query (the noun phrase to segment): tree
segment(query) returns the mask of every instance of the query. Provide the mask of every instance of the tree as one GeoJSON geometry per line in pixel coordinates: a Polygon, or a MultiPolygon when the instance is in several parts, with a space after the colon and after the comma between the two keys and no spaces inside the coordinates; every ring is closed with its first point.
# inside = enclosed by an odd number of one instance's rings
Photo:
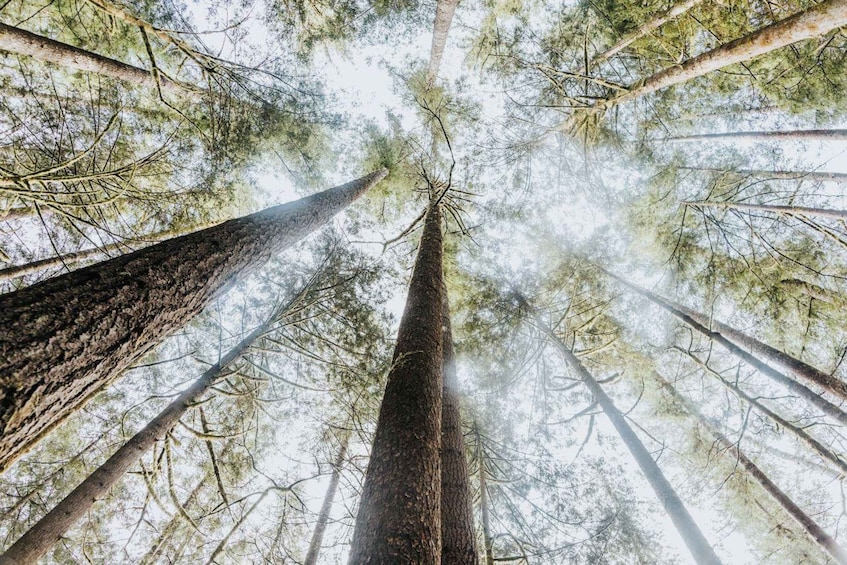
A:
{"type": "Polygon", "coordinates": [[[711,140],[725,140],[742,139],[762,141],[766,140],[783,141],[798,140],[819,141],[842,141],[847,140],[847,130],[839,129],[812,129],[808,130],[788,130],[766,131],[738,131],[719,133],[708,133],[669,137],[666,141],[679,142],[687,142],[711,140]]]}
{"type": "Polygon", "coordinates": [[[760,211],[771,212],[777,214],[797,215],[819,217],[837,219],[847,219],[847,211],[796,206],[787,206],[754,204],[739,202],[728,202],[701,201],[697,202],[685,202],[683,205],[702,208],[722,208],[735,210],[760,211]]]}
{"type": "Polygon", "coordinates": [[[256,270],[270,255],[289,246],[321,226],[385,176],[385,169],[357,180],[292,203],[281,205],[69,273],[0,297],[0,321],[6,330],[0,338],[0,374],[3,380],[2,440],[0,444],[0,470],[5,468],[78,407],[103,388],[138,357],[200,312],[213,297],[226,290],[235,278],[256,270]]]}
{"type": "Polygon", "coordinates": [[[436,12],[433,27],[433,34],[430,57],[427,69],[427,83],[431,85],[435,82],[440,66],[442,57],[453,16],[458,5],[458,0],[438,0],[436,3],[436,12]]]}
{"type": "Polygon", "coordinates": [[[306,557],[304,561],[304,565],[316,565],[320,554],[321,545],[330,514],[340,478],[342,467],[346,458],[349,440],[349,433],[344,432],[340,440],[340,445],[335,459],[332,465],[332,471],[330,481],[328,485],[317,523],[314,528],[306,557]]]}

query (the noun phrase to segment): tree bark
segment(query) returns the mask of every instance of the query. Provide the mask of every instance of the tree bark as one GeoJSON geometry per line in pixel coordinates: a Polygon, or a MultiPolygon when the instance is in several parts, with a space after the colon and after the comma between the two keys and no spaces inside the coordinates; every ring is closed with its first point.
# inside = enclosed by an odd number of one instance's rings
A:
{"type": "Polygon", "coordinates": [[[806,180],[814,182],[824,182],[847,183],[847,173],[841,173],[821,171],[794,171],[774,170],[752,169],[741,169],[729,170],[718,168],[681,166],[677,169],[684,170],[691,170],[748,176],[759,177],[765,178],[769,180],[806,180]]]}
{"type": "Polygon", "coordinates": [[[711,546],[648,451],[629,425],[624,415],[618,410],[597,381],[583,365],[576,356],[542,319],[524,297],[518,296],[519,301],[524,309],[530,313],[539,329],[547,336],[560,352],[569,366],[577,373],[613,425],[661,502],[685,544],[698,564],[720,564],[721,562],[711,546]]]}
{"type": "Polygon", "coordinates": [[[446,43],[449,30],[454,14],[460,0],[438,0],[436,4],[436,11],[433,29],[433,36],[431,46],[431,52],[427,70],[427,84],[432,85],[437,77],[446,43]]]}
{"type": "Polygon", "coordinates": [[[815,129],[810,130],[763,131],[745,131],[689,135],[683,136],[669,137],[665,141],[680,142],[700,141],[714,139],[780,140],[811,140],[834,141],[847,141],[847,129],[815,129]]]}
{"type": "Polygon", "coordinates": [[[740,450],[737,443],[732,441],[723,434],[720,429],[691,404],[667,381],[660,375],[654,374],[662,388],[681,406],[693,416],[708,433],[714,437],[723,450],[727,450],[731,453],[733,460],[737,461],[766,493],[789,515],[802,527],[806,534],[838,563],[847,565],[847,552],[830,536],[785,493],[751,460],[740,450]]]}
{"type": "MultiPolygon", "coordinates": [[[[36,209],[31,206],[24,206],[7,209],[5,212],[0,212],[0,222],[2,222],[19,219],[30,217],[36,215],[36,209]]],[[[46,209],[41,212],[45,213],[50,209],[46,209]]]]}
{"type": "Polygon", "coordinates": [[[443,288],[443,390],[441,434],[442,444],[441,491],[442,495],[441,512],[441,526],[442,546],[441,563],[445,565],[478,565],[479,561],[476,545],[469,477],[460,409],[460,396],[454,356],[447,287],[443,288]]]}
{"type": "Polygon", "coordinates": [[[441,485],[442,341],[442,238],[439,206],[433,203],[428,211],[409,288],[406,306],[400,325],[392,366],[389,372],[355,527],[350,562],[356,565],[398,563],[433,564],[441,562],[441,485]]]}
{"type": "MultiPolygon", "coordinates": [[[[156,77],[149,71],[54,40],[14,27],[0,23],[0,50],[29,57],[66,68],[90,72],[118,80],[129,84],[157,88],[156,77]]],[[[159,83],[163,89],[182,94],[187,93],[180,85],[160,75],[159,83]]]]}
{"type": "Polygon", "coordinates": [[[333,469],[330,480],[322,505],[319,517],[312,535],[309,548],[303,565],[315,565],[317,564],[323,538],[329,519],[330,514],[341,475],[341,469],[346,458],[349,440],[349,433],[345,432],[335,460],[333,465],[333,469]]]}
{"type": "Polygon", "coordinates": [[[485,554],[484,561],[485,565],[494,565],[493,544],[493,539],[491,534],[490,519],[490,511],[488,498],[487,483],[484,452],[480,435],[478,425],[474,425],[474,431],[476,436],[477,448],[477,457],[479,469],[480,505],[482,524],[483,541],[485,554]]]}
{"type": "Polygon", "coordinates": [[[699,201],[697,202],[683,202],[684,205],[693,207],[724,208],[729,209],[772,212],[778,214],[798,215],[847,220],[847,211],[841,210],[805,207],[772,205],[765,205],[729,202],[721,202],[699,201]]]}
{"type": "Polygon", "coordinates": [[[690,327],[723,347],[762,374],[800,396],[835,420],[843,424],[847,424],[847,414],[840,408],[804,385],[792,379],[751,354],[726,337],[718,330],[714,330],[699,322],[686,313],[691,311],[637,286],[609,272],[605,271],[610,276],[634,292],[642,296],[673,315],[690,327]]]}
{"type": "Polygon", "coordinates": [[[705,0],[685,0],[673,6],[667,11],[646,22],[633,32],[627,35],[611,47],[601,53],[596,55],[590,60],[587,71],[588,71],[605,61],[611,58],[634,42],[648,35],[666,23],[684,14],[705,0]]]}
{"type": "Polygon", "coordinates": [[[238,279],[258,270],[269,258],[319,228],[387,174],[384,169],[341,186],[299,200],[147,247],[141,250],[68,273],[0,297],[0,430],[0,471],[5,469],[22,453],[157,343],[184,325],[238,279]]]}

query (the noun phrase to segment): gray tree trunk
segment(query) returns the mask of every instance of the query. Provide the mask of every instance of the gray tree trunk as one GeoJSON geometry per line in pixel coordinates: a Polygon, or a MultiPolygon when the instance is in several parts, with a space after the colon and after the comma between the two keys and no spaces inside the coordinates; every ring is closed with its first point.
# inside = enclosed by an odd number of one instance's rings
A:
{"type": "Polygon", "coordinates": [[[824,182],[847,183],[847,173],[841,173],[821,171],[795,171],[775,170],[753,169],[741,169],[729,170],[718,168],[680,166],[679,170],[693,170],[755,177],[773,180],[806,180],[814,182],[824,182]]]}
{"type": "MultiPolygon", "coordinates": [[[[719,202],[700,201],[696,202],[683,202],[687,206],[706,208],[721,208],[739,210],[762,211],[780,214],[798,215],[829,218],[843,220],[847,219],[847,211],[841,210],[805,207],[772,205],[765,205],[741,203],[729,202],[719,202]]],[[[844,181],[847,182],[847,176],[844,181]]]]}
{"type": "Polygon", "coordinates": [[[349,433],[345,432],[335,460],[333,464],[333,469],[330,480],[322,505],[319,517],[312,535],[309,548],[303,565],[316,565],[320,554],[321,546],[328,521],[341,475],[341,469],[345,461],[348,447],[349,437],[349,433]]]}
{"type": "Polygon", "coordinates": [[[438,74],[449,31],[454,14],[460,0],[438,0],[436,3],[436,12],[433,27],[433,36],[431,46],[431,52],[427,70],[427,84],[433,84],[438,74]]]}
{"type": "Polygon", "coordinates": [[[703,134],[670,137],[665,140],[673,142],[682,142],[701,141],[715,139],[775,140],[808,140],[841,141],[847,140],[847,129],[814,129],[812,130],[755,131],[745,131],[703,134]]]}

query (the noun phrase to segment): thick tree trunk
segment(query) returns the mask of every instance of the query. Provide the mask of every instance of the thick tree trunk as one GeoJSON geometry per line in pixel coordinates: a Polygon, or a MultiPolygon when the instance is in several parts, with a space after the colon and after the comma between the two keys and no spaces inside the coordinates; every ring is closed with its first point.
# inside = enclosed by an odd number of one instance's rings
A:
{"type": "MultiPolygon", "coordinates": [[[[39,272],[51,268],[62,266],[70,267],[93,257],[119,250],[126,249],[131,242],[124,241],[109,244],[99,247],[33,261],[26,264],[0,269],[0,281],[12,279],[39,272]]],[[[166,230],[145,236],[144,241],[157,242],[202,229],[210,226],[200,226],[189,230],[166,230]]]]}
{"type": "Polygon", "coordinates": [[[0,556],[0,565],[21,565],[33,563],[56,543],[78,519],[88,512],[95,502],[105,497],[111,489],[131,467],[175,426],[186,412],[196,404],[223,373],[226,367],[235,361],[259,339],[299,301],[306,289],[304,289],[284,306],[276,310],[268,320],[256,328],[205,372],[198,379],[120,448],[0,556]]]}
{"type": "Polygon", "coordinates": [[[715,139],[729,139],[734,140],[738,139],[757,140],[810,140],[833,141],[847,141],[847,129],[814,129],[808,130],[762,131],[745,131],[691,135],[670,137],[665,141],[681,142],[701,141],[715,139]]]}
{"type": "Polygon", "coordinates": [[[460,0],[438,0],[436,4],[436,11],[433,29],[433,36],[431,46],[431,52],[427,70],[427,84],[433,84],[438,74],[450,27],[454,14],[460,0]]]}
{"type": "Polygon", "coordinates": [[[579,376],[613,425],[661,502],[681,537],[698,564],[720,564],[721,562],[678,496],[648,451],[629,425],[624,415],[618,410],[597,381],[583,365],[576,356],[542,319],[523,297],[519,295],[518,299],[524,309],[532,315],[538,328],[545,334],[558,349],[567,363],[579,376]]]}
{"type": "Polygon", "coordinates": [[[611,58],[634,42],[650,34],[668,22],[684,14],[705,0],[685,0],[671,7],[669,10],[656,16],[651,20],[643,24],[637,29],[623,38],[605,51],[597,55],[590,60],[587,70],[590,70],[605,61],[611,58]]]}
{"type": "Polygon", "coordinates": [[[729,42],[686,61],[679,65],[669,67],[632,85],[627,91],[606,101],[605,106],[609,107],[695,78],[733,64],[745,61],[797,42],[818,37],[847,24],[847,0],[825,0],[818,4],[745,36],[729,42]]]}
{"type": "Polygon", "coordinates": [[[667,381],[661,375],[655,374],[663,390],[669,393],[674,400],[694,417],[705,430],[716,439],[722,449],[730,452],[733,462],[737,461],[771,498],[804,529],[807,535],[827,553],[833,557],[837,563],[847,564],[847,552],[830,536],[785,493],[751,460],[741,451],[736,442],[732,441],[723,434],[720,429],[691,404],[667,381]]]}
{"type": "Polygon", "coordinates": [[[841,210],[791,206],[769,205],[750,204],[744,203],[699,201],[697,202],[684,202],[683,204],[687,206],[703,208],[722,208],[738,210],[763,211],[779,214],[799,215],[815,217],[820,217],[844,220],[847,219],[847,211],[841,210]]]}
{"type": "Polygon", "coordinates": [[[493,544],[493,539],[491,534],[489,501],[488,497],[487,482],[484,451],[478,425],[474,423],[474,431],[476,438],[476,454],[479,467],[480,510],[482,525],[483,542],[485,554],[484,557],[484,565],[494,565],[493,544]]]}
{"type": "Polygon", "coordinates": [[[665,299],[645,289],[639,287],[607,271],[603,271],[634,292],[647,299],[676,317],[690,327],[720,345],[765,376],[787,388],[817,407],[824,413],[842,424],[847,424],[847,414],[840,408],[809,388],[787,376],[756,357],[723,335],[719,329],[708,329],[708,318],[698,315],[699,320],[706,320],[707,324],[702,323],[688,314],[689,310],[665,299]]]}
{"type": "Polygon", "coordinates": [[[847,464],[838,455],[811,436],[804,429],[793,424],[773,411],[756,399],[752,397],[742,390],[735,384],[725,379],[718,373],[710,368],[705,362],[688,351],[676,347],[677,350],[683,353],[707,372],[717,378],[721,384],[737,397],[768,417],[778,426],[783,428],[805,444],[829,465],[843,476],[847,478],[847,464]]]}
{"type": "Polygon", "coordinates": [[[747,176],[757,177],[769,180],[803,180],[815,182],[824,182],[847,183],[847,173],[841,173],[821,171],[794,171],[774,170],[752,169],[742,169],[728,170],[719,168],[701,167],[694,167],[680,166],[679,170],[693,170],[747,176]]]}
{"type": "Polygon", "coordinates": [[[349,442],[349,433],[345,432],[335,460],[333,465],[333,469],[328,487],[321,508],[319,517],[312,535],[309,548],[303,565],[317,565],[324,534],[328,523],[330,514],[341,475],[341,469],[345,461],[349,442]]]}
{"type": "MultiPolygon", "coordinates": [[[[0,23],[0,50],[29,57],[67,68],[90,72],[125,82],[130,84],[156,88],[156,79],[150,71],[130,65],[57,41],[14,27],[0,23]]],[[[159,83],[163,89],[182,94],[187,92],[176,83],[160,75],[159,83]]]]}
{"type": "Polygon", "coordinates": [[[141,250],[68,273],[0,297],[0,431],[0,470],[7,468],[13,460],[152,347],[185,324],[236,280],[260,268],[269,258],[319,228],[387,174],[383,170],[346,184],[303,199],[153,245],[141,250]]]}
{"type": "Polygon", "coordinates": [[[446,287],[443,290],[443,392],[441,434],[442,439],[441,490],[442,495],[441,518],[442,551],[441,563],[445,565],[478,565],[479,561],[477,552],[472,509],[472,500],[460,409],[460,396],[454,356],[448,297],[446,287]]]}
{"type": "Polygon", "coordinates": [[[428,211],[409,288],[406,306],[400,325],[392,368],[389,372],[355,527],[350,562],[356,565],[398,563],[436,564],[441,560],[441,475],[442,351],[442,238],[439,207],[433,204],[428,211]]]}

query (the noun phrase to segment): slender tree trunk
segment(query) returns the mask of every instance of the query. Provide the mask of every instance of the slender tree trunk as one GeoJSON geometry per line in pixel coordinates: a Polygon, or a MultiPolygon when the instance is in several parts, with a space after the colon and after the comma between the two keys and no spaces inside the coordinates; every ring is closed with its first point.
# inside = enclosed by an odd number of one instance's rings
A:
{"type": "MultiPolygon", "coordinates": [[[[63,266],[70,267],[93,257],[119,250],[126,249],[131,242],[124,241],[109,244],[99,247],[33,261],[29,263],[0,269],[0,281],[12,279],[39,272],[51,268],[63,266]]],[[[144,241],[157,242],[207,228],[214,224],[191,229],[173,230],[166,230],[145,236],[144,241]]]]}
{"type": "Polygon", "coordinates": [[[732,441],[723,434],[720,429],[691,404],[667,381],[661,375],[655,374],[663,390],[669,393],[674,400],[694,417],[705,430],[716,439],[721,448],[730,452],[734,461],[737,461],[774,501],[802,527],[806,534],[838,563],[847,565],[847,552],[830,536],[785,493],[751,460],[741,451],[736,442],[732,441]]]}
{"type": "Polygon", "coordinates": [[[335,460],[333,465],[333,469],[329,484],[322,505],[319,517],[314,529],[307,555],[303,565],[316,565],[318,561],[324,534],[328,523],[330,514],[341,475],[341,470],[345,461],[349,442],[349,433],[345,432],[341,439],[341,443],[335,460]]]}
{"type": "Polygon", "coordinates": [[[389,372],[355,527],[350,562],[354,564],[408,563],[439,564],[441,555],[441,480],[442,346],[442,238],[439,205],[431,205],[424,221],[424,227],[409,288],[405,312],[401,321],[392,366],[389,372]]]}
{"type": "Polygon", "coordinates": [[[639,287],[609,272],[604,271],[610,276],[625,286],[673,315],[690,327],[723,347],[765,376],[787,388],[817,407],[823,412],[835,420],[843,424],[847,424],[847,414],[840,408],[804,385],[792,379],[759,359],[726,337],[717,329],[711,329],[686,313],[690,311],[655,294],[639,287]]]}
{"type": "Polygon", "coordinates": [[[576,356],[542,319],[523,297],[518,296],[520,303],[533,317],[537,326],[557,347],[569,366],[577,373],[613,425],[635,460],[661,502],[681,537],[698,564],[721,564],[711,545],[702,533],[657,464],[627,422],[625,416],[618,410],[597,381],[582,364],[576,356]]]}
{"type": "Polygon", "coordinates": [[[792,278],[781,280],[779,284],[787,289],[798,291],[806,295],[819,301],[833,305],[843,305],[844,299],[840,294],[819,286],[800,279],[792,278]]]}
{"type": "Polygon", "coordinates": [[[448,297],[446,287],[443,291],[443,392],[441,433],[442,441],[441,493],[442,491],[441,522],[442,550],[441,563],[445,565],[478,565],[479,561],[476,544],[468,470],[460,409],[460,396],[454,356],[448,297]]]}
{"type": "Polygon", "coordinates": [[[216,561],[217,557],[224,551],[231,537],[243,524],[272,490],[275,489],[268,489],[261,493],[259,497],[244,513],[215,548],[206,563],[206,565],[213,565],[216,561]]]}
{"type": "Polygon", "coordinates": [[[36,211],[34,207],[30,206],[24,206],[7,209],[5,212],[0,212],[0,222],[2,222],[30,217],[36,215],[36,211]]]}
{"type": "Polygon", "coordinates": [[[632,85],[628,90],[607,100],[604,105],[608,107],[687,81],[733,64],[745,61],[797,42],[818,37],[847,24],[847,0],[825,0],[818,4],[745,36],[729,42],[686,61],[679,65],[669,67],[632,85]]]}
{"type": "Polygon", "coordinates": [[[0,434],[0,470],[5,469],[21,454],[153,346],[184,325],[217,296],[224,292],[235,280],[259,269],[269,258],[319,228],[387,174],[384,169],[347,184],[302,199],[154,245],[138,251],[64,274],[0,297],[0,434]]]}
{"type": "Polygon", "coordinates": [[[717,378],[722,385],[740,399],[756,409],[772,420],[775,424],[786,430],[811,449],[831,467],[838,471],[842,476],[847,477],[847,464],[834,452],[815,439],[803,429],[793,424],[773,411],[756,399],[752,397],[742,390],[735,384],[725,379],[718,373],[709,367],[705,362],[688,351],[676,347],[677,350],[684,354],[710,374],[717,378]]]}
{"type": "Polygon", "coordinates": [[[723,208],[737,210],[764,211],[779,214],[799,215],[847,220],[847,211],[843,210],[816,208],[792,206],[748,204],[746,203],[724,202],[697,201],[699,202],[684,202],[683,204],[687,206],[702,208],[723,208]]]}
{"type": "Polygon", "coordinates": [[[627,35],[607,50],[593,57],[589,63],[587,70],[590,70],[605,61],[613,57],[618,53],[636,41],[650,34],[668,22],[684,14],[705,0],[685,0],[675,5],[667,11],[654,17],[654,18],[638,27],[635,31],[627,35]]]}
{"type": "Polygon", "coordinates": [[[490,519],[490,512],[488,494],[484,452],[480,435],[478,425],[474,423],[474,431],[476,438],[476,443],[477,459],[479,467],[480,509],[482,524],[483,542],[485,554],[484,565],[494,565],[493,544],[493,539],[491,534],[490,519]]]}
{"type": "Polygon", "coordinates": [[[665,141],[678,142],[686,142],[716,139],[729,139],[734,140],[738,139],[759,140],[810,140],[833,141],[847,141],[847,129],[814,129],[812,130],[757,131],[745,131],[703,134],[669,137],[665,141]]]}
{"type": "Polygon", "coordinates": [[[0,556],[0,565],[22,565],[33,563],[56,543],[78,519],[88,512],[95,502],[105,497],[111,489],[131,467],[175,426],[186,412],[198,402],[222,374],[227,367],[240,357],[299,301],[308,289],[304,288],[289,302],[275,311],[266,321],[252,331],[241,341],[206,371],[189,387],[120,448],[0,556]]]}
{"type": "Polygon", "coordinates": [[[432,85],[437,77],[446,43],[449,30],[454,14],[460,0],[438,0],[436,4],[436,11],[433,29],[433,36],[431,46],[431,52],[427,72],[427,83],[432,85]]]}
{"type": "MultiPolygon", "coordinates": [[[[90,72],[125,82],[129,84],[157,88],[156,78],[150,71],[130,65],[57,41],[14,27],[0,23],[0,50],[32,58],[67,68],[90,72]]],[[[176,83],[160,75],[159,83],[163,89],[182,94],[187,92],[176,83]]]]}
{"type": "Polygon", "coordinates": [[[815,182],[824,182],[847,183],[847,173],[841,173],[821,171],[794,171],[774,170],[752,169],[740,169],[728,170],[719,168],[701,167],[692,167],[682,166],[677,169],[684,170],[690,170],[730,174],[744,176],[760,177],[769,180],[805,180],[815,182]]]}

